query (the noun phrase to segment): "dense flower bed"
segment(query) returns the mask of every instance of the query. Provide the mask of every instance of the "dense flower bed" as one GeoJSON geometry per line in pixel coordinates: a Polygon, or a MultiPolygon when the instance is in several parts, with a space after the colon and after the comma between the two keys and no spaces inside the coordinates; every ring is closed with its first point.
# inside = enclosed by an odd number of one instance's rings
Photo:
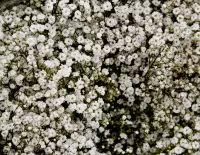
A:
{"type": "Polygon", "coordinates": [[[177,154],[192,155],[200,155],[200,23],[200,0],[194,0],[65,0],[30,0],[3,12],[0,17],[0,154],[11,155],[137,155],[173,155],[177,154]]]}

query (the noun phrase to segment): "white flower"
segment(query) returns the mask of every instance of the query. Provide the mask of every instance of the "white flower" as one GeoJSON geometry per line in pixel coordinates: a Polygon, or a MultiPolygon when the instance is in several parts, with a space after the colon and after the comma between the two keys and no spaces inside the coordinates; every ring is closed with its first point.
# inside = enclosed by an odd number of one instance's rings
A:
{"type": "Polygon", "coordinates": [[[24,76],[20,74],[21,75],[18,75],[15,79],[15,80],[17,84],[18,85],[22,85],[22,81],[24,78],[24,76]]]}
{"type": "Polygon", "coordinates": [[[178,7],[173,9],[173,14],[177,15],[181,13],[180,7],[179,9],[178,7]]]}
{"type": "Polygon", "coordinates": [[[45,103],[41,101],[40,101],[36,103],[38,104],[37,105],[42,112],[46,107],[46,103],[45,103]]]}
{"type": "Polygon", "coordinates": [[[121,133],[120,136],[122,139],[127,139],[128,136],[124,133],[121,133]]]}
{"type": "Polygon", "coordinates": [[[99,93],[103,96],[105,95],[105,88],[103,86],[97,87],[99,86],[95,86],[96,91],[99,93]]]}
{"type": "Polygon", "coordinates": [[[69,46],[73,44],[73,39],[69,38],[65,38],[65,40],[64,41],[67,46],[69,46]]]}
{"type": "Polygon", "coordinates": [[[114,18],[106,18],[106,22],[107,26],[112,27],[116,26],[117,24],[117,20],[114,18]]]}
{"type": "Polygon", "coordinates": [[[50,60],[47,60],[43,63],[45,64],[47,68],[54,68],[55,66],[54,62],[50,60]]]}
{"type": "Polygon", "coordinates": [[[123,55],[119,55],[118,58],[120,62],[124,62],[125,60],[125,56],[123,55]]]}
{"type": "Polygon", "coordinates": [[[18,146],[19,142],[20,144],[20,139],[17,137],[13,137],[12,139],[12,143],[16,146],[18,146]]]}
{"type": "Polygon", "coordinates": [[[200,13],[200,5],[196,3],[195,4],[194,2],[193,7],[196,13],[200,13]]]}
{"type": "Polygon", "coordinates": [[[71,95],[67,95],[65,100],[68,102],[76,102],[77,98],[76,95],[72,94],[71,95]]]}
{"type": "Polygon", "coordinates": [[[62,15],[65,17],[69,17],[71,13],[71,10],[67,7],[66,7],[62,9],[62,15]]]}
{"type": "Polygon", "coordinates": [[[187,126],[183,128],[183,133],[186,135],[192,133],[192,130],[187,126]]]}
{"type": "Polygon", "coordinates": [[[50,15],[48,18],[48,22],[51,24],[55,23],[56,19],[55,16],[50,15]]]}
{"type": "Polygon", "coordinates": [[[182,138],[180,141],[180,146],[185,148],[189,148],[190,144],[187,139],[182,138]]]}
{"type": "Polygon", "coordinates": [[[76,132],[75,132],[71,134],[71,138],[74,140],[78,140],[77,139],[79,136],[80,135],[76,132]]]}
{"type": "Polygon", "coordinates": [[[69,123],[68,123],[64,125],[65,130],[68,131],[72,131],[73,129],[73,125],[69,123]]]}
{"type": "Polygon", "coordinates": [[[95,55],[96,56],[100,56],[101,54],[101,46],[99,44],[95,44],[92,48],[94,56],[95,55]]]}
{"type": "Polygon", "coordinates": [[[90,51],[92,47],[91,46],[90,44],[86,44],[84,47],[84,48],[86,51],[90,51]]]}
{"type": "Polygon", "coordinates": [[[84,88],[84,83],[85,85],[84,80],[83,82],[80,78],[76,83],[76,87],[80,90],[84,88]]]}
{"type": "Polygon", "coordinates": [[[7,136],[9,132],[7,131],[9,130],[5,130],[1,132],[2,137],[6,139],[7,136]]]}
{"type": "Polygon", "coordinates": [[[70,112],[74,112],[76,109],[76,105],[77,104],[73,103],[69,105],[68,108],[70,111],[70,112]]]}
{"type": "Polygon", "coordinates": [[[0,29],[0,40],[2,40],[4,38],[4,34],[0,29]]]}
{"type": "Polygon", "coordinates": [[[59,19],[59,23],[62,25],[64,25],[66,22],[67,21],[66,18],[62,17],[59,19]]]}
{"type": "Polygon", "coordinates": [[[14,70],[12,70],[8,72],[8,76],[11,77],[15,77],[17,74],[18,73],[14,70]]]}
{"type": "Polygon", "coordinates": [[[78,10],[76,11],[75,11],[74,15],[77,19],[81,19],[81,17],[82,13],[78,10]]]}
{"type": "Polygon", "coordinates": [[[81,44],[83,44],[85,40],[83,36],[78,36],[77,38],[77,42],[81,44]]]}
{"type": "Polygon", "coordinates": [[[77,141],[81,144],[84,145],[86,141],[86,137],[81,135],[77,137],[77,141]]]}
{"type": "Polygon", "coordinates": [[[41,14],[37,14],[37,20],[39,21],[43,21],[46,17],[44,14],[40,13],[41,14]]]}
{"type": "Polygon", "coordinates": [[[91,32],[91,28],[88,26],[84,26],[83,28],[83,32],[86,33],[90,33],[91,32]]]}
{"type": "Polygon", "coordinates": [[[53,3],[49,2],[47,2],[44,7],[44,10],[47,12],[51,12],[53,9],[53,3]]]}
{"type": "Polygon", "coordinates": [[[40,42],[44,42],[46,39],[47,38],[43,35],[39,35],[37,39],[39,43],[40,42]]]}
{"type": "Polygon", "coordinates": [[[110,53],[111,49],[109,45],[105,45],[103,49],[103,50],[106,54],[110,53]]]}
{"type": "Polygon", "coordinates": [[[200,32],[196,32],[194,35],[194,38],[199,41],[200,39],[200,32]]]}
{"type": "Polygon", "coordinates": [[[190,114],[185,114],[184,119],[188,121],[188,119],[189,121],[191,117],[190,114]]]}
{"type": "Polygon", "coordinates": [[[26,9],[24,10],[26,14],[30,15],[32,12],[33,11],[31,7],[26,7],[26,9]]]}
{"type": "Polygon", "coordinates": [[[184,149],[182,147],[178,146],[177,145],[174,149],[174,151],[176,154],[180,154],[184,152],[184,149]]]}
{"type": "Polygon", "coordinates": [[[193,142],[192,143],[192,148],[195,149],[199,149],[200,145],[199,146],[199,142],[195,141],[193,142]]]}
{"type": "Polygon", "coordinates": [[[59,60],[62,61],[66,61],[66,57],[67,57],[65,53],[60,53],[59,56],[59,60]]]}
{"type": "Polygon", "coordinates": [[[200,47],[197,47],[195,50],[196,54],[199,55],[200,55],[200,47]]]}
{"type": "Polygon", "coordinates": [[[86,148],[92,148],[94,146],[94,142],[90,139],[88,140],[87,140],[85,144],[86,146],[86,148]]]}
{"type": "Polygon", "coordinates": [[[102,74],[108,75],[109,73],[108,69],[104,68],[102,70],[102,74]]]}
{"type": "Polygon", "coordinates": [[[71,10],[76,10],[77,9],[77,5],[75,4],[70,4],[68,5],[71,10]]]}
{"type": "Polygon", "coordinates": [[[194,111],[198,111],[199,109],[199,105],[197,104],[193,104],[192,107],[193,112],[194,111]]]}
{"type": "Polygon", "coordinates": [[[157,141],[156,144],[157,149],[158,148],[162,148],[163,146],[163,142],[161,141],[157,141]]]}
{"type": "Polygon", "coordinates": [[[186,99],[184,99],[183,102],[184,107],[188,109],[189,108],[190,108],[192,104],[190,100],[186,99]]]}
{"type": "Polygon", "coordinates": [[[63,8],[67,6],[65,5],[69,5],[66,3],[69,3],[69,0],[62,0],[60,2],[59,0],[58,6],[62,9],[63,8]]]}
{"type": "Polygon", "coordinates": [[[126,91],[127,91],[128,94],[133,95],[134,91],[134,88],[132,87],[128,87],[126,91]]]}
{"type": "Polygon", "coordinates": [[[86,110],[87,106],[86,104],[82,103],[79,104],[78,103],[76,109],[77,113],[82,113],[86,110]]]}
{"type": "Polygon", "coordinates": [[[26,39],[26,43],[30,46],[35,46],[37,43],[37,39],[35,37],[31,36],[26,39]]]}
{"type": "Polygon", "coordinates": [[[101,38],[102,37],[102,33],[98,32],[100,33],[97,33],[97,38],[101,38]]]}
{"type": "Polygon", "coordinates": [[[55,137],[56,135],[56,131],[54,129],[50,128],[45,131],[48,133],[46,133],[49,138],[55,137]]]}
{"type": "Polygon", "coordinates": [[[173,144],[177,144],[178,142],[178,138],[177,137],[173,137],[172,139],[171,137],[171,143],[173,144]]]}
{"type": "Polygon", "coordinates": [[[200,122],[195,122],[195,129],[198,131],[200,131],[200,122]]]}
{"type": "Polygon", "coordinates": [[[150,145],[148,143],[144,143],[142,148],[144,152],[146,152],[150,150],[150,145]]]}
{"type": "Polygon", "coordinates": [[[106,2],[104,2],[102,6],[103,8],[103,10],[107,11],[111,11],[112,7],[112,4],[108,1],[106,2]]]}

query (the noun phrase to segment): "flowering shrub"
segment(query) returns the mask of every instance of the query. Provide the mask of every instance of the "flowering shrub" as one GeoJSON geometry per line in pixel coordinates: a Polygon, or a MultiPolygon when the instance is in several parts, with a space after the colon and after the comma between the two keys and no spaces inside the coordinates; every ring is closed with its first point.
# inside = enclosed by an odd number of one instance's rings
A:
{"type": "Polygon", "coordinates": [[[29,0],[2,12],[0,18],[0,154],[13,155],[139,155],[174,155],[178,154],[191,155],[200,155],[200,149],[200,23],[200,0],[194,0],[105,0],[29,0]]]}

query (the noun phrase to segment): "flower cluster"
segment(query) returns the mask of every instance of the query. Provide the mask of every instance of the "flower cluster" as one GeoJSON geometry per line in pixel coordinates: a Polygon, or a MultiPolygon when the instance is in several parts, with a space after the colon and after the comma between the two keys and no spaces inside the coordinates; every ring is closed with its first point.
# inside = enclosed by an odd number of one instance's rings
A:
{"type": "Polygon", "coordinates": [[[87,0],[26,0],[19,5],[14,6],[8,10],[4,10],[0,15],[0,154],[13,155],[139,155],[157,154],[162,155],[190,154],[200,155],[200,6],[200,0],[194,0],[87,0]]]}

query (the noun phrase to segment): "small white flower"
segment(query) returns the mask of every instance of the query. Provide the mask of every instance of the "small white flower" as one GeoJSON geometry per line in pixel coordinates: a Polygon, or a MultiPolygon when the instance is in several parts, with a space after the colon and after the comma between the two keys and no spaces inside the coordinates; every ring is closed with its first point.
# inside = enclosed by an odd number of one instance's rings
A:
{"type": "Polygon", "coordinates": [[[76,109],[77,105],[74,103],[73,103],[69,105],[68,108],[70,111],[70,112],[74,112],[76,109]]]}
{"type": "Polygon", "coordinates": [[[103,50],[106,54],[110,53],[111,49],[109,45],[105,45],[103,49],[103,50]]]}
{"type": "Polygon", "coordinates": [[[114,18],[106,18],[106,23],[109,27],[113,27],[117,25],[117,20],[114,18]]]}
{"type": "Polygon", "coordinates": [[[36,103],[38,104],[37,105],[42,112],[46,107],[46,103],[45,103],[41,101],[40,101],[36,103]]]}
{"type": "Polygon", "coordinates": [[[132,87],[128,87],[126,91],[127,91],[128,94],[133,95],[134,91],[134,88],[132,87]]]}
{"type": "Polygon", "coordinates": [[[82,113],[86,110],[87,106],[86,104],[82,103],[79,104],[78,103],[76,109],[77,113],[82,113]]]}
{"type": "Polygon", "coordinates": [[[188,119],[189,121],[191,117],[190,114],[185,114],[184,119],[188,121],[188,119]]]}
{"type": "Polygon", "coordinates": [[[66,66],[62,68],[62,76],[65,77],[69,77],[72,71],[71,67],[66,66]]]}
{"type": "Polygon", "coordinates": [[[95,55],[96,56],[100,56],[101,54],[101,46],[99,44],[95,44],[92,48],[94,56],[95,55]]]}
{"type": "Polygon", "coordinates": [[[192,133],[192,130],[187,126],[183,128],[183,133],[186,135],[192,133]]]}
{"type": "Polygon", "coordinates": [[[171,137],[171,143],[173,144],[177,144],[178,142],[178,138],[177,137],[173,137],[172,139],[171,137]]]}
{"type": "Polygon", "coordinates": [[[81,44],[83,44],[85,40],[83,36],[78,36],[77,38],[77,42],[81,44]]]}
{"type": "Polygon", "coordinates": [[[8,76],[11,77],[15,77],[17,74],[18,73],[14,70],[12,70],[8,72],[8,76]]]}
{"type": "Polygon", "coordinates": [[[37,39],[39,43],[40,42],[44,42],[46,39],[47,38],[43,35],[39,35],[37,39]]]}
{"type": "Polygon", "coordinates": [[[157,141],[156,144],[157,149],[158,148],[162,148],[163,146],[163,142],[161,141],[157,141]]]}
{"type": "Polygon", "coordinates": [[[192,104],[190,100],[186,99],[184,99],[183,102],[184,107],[186,108],[190,108],[192,104]]]}
{"type": "Polygon", "coordinates": [[[43,63],[47,66],[46,67],[50,68],[54,68],[55,66],[54,62],[50,60],[47,60],[43,63]]]}
{"type": "Polygon", "coordinates": [[[193,142],[192,143],[192,148],[196,150],[197,148],[198,150],[200,146],[199,142],[195,141],[193,142]]]}
{"type": "Polygon", "coordinates": [[[176,15],[180,14],[181,12],[180,8],[176,7],[178,8],[174,8],[173,10],[173,14],[176,15]]]}
{"type": "Polygon", "coordinates": [[[88,26],[84,26],[83,28],[83,32],[86,33],[90,33],[91,32],[91,28],[88,26]]]}
{"type": "Polygon", "coordinates": [[[12,139],[12,143],[16,146],[18,146],[19,142],[20,144],[20,139],[17,137],[13,137],[12,139]]]}
{"type": "Polygon", "coordinates": [[[35,46],[37,43],[37,39],[35,37],[31,36],[26,39],[26,43],[30,46],[35,46]]]}
{"type": "Polygon", "coordinates": [[[65,38],[65,41],[64,41],[67,46],[69,46],[73,44],[73,39],[69,38],[65,38]]]}
{"type": "Polygon", "coordinates": [[[65,17],[69,17],[71,13],[71,10],[67,7],[66,7],[62,9],[62,15],[65,17]]]}
{"type": "Polygon", "coordinates": [[[94,142],[90,139],[88,140],[87,140],[85,144],[86,146],[86,148],[92,148],[94,146],[94,142]]]}
{"type": "Polygon", "coordinates": [[[112,7],[112,4],[108,1],[106,2],[104,2],[102,8],[103,6],[103,10],[107,11],[111,11],[112,7]]]}
{"type": "Polygon", "coordinates": [[[198,131],[200,131],[200,122],[196,122],[195,125],[195,129],[198,131]]]}
{"type": "Polygon", "coordinates": [[[200,55],[200,47],[197,47],[195,50],[196,54],[199,55],[200,55]]]}
{"type": "Polygon", "coordinates": [[[51,128],[50,128],[46,130],[47,134],[47,135],[49,138],[56,137],[56,133],[57,134],[55,130],[51,128]]]}
{"type": "Polygon", "coordinates": [[[56,19],[55,16],[50,15],[48,18],[48,22],[51,24],[55,23],[56,19]]]}
{"type": "Polygon", "coordinates": [[[127,139],[128,136],[124,133],[121,133],[120,136],[122,139],[127,139]]]}
{"type": "Polygon", "coordinates": [[[15,79],[15,80],[17,84],[18,85],[22,85],[22,81],[24,78],[24,76],[20,74],[21,75],[18,75],[15,79]]]}
{"type": "Polygon", "coordinates": [[[47,12],[51,12],[53,9],[53,3],[49,2],[47,2],[44,7],[44,10],[47,12]]]}
{"type": "Polygon", "coordinates": [[[194,6],[193,7],[196,13],[200,13],[200,5],[196,3],[192,5],[194,6]]]}
{"type": "Polygon", "coordinates": [[[0,40],[2,40],[4,38],[4,34],[0,29],[0,40]]]}
{"type": "Polygon", "coordinates": [[[180,154],[184,152],[185,151],[182,147],[178,146],[177,145],[174,149],[174,151],[176,154],[180,154]]]}
{"type": "Polygon", "coordinates": [[[76,10],[77,9],[77,5],[75,4],[68,4],[69,8],[72,10],[76,10]]]}
{"type": "Polygon", "coordinates": [[[43,14],[41,13],[37,15],[37,19],[38,21],[42,21],[47,17],[43,14]]]}
{"type": "Polygon", "coordinates": [[[91,46],[90,44],[86,44],[84,47],[84,48],[86,51],[90,51],[92,47],[91,46]]]}
{"type": "Polygon", "coordinates": [[[81,17],[82,13],[78,10],[77,11],[76,10],[74,14],[75,18],[80,19],[81,19],[81,17]]]}

